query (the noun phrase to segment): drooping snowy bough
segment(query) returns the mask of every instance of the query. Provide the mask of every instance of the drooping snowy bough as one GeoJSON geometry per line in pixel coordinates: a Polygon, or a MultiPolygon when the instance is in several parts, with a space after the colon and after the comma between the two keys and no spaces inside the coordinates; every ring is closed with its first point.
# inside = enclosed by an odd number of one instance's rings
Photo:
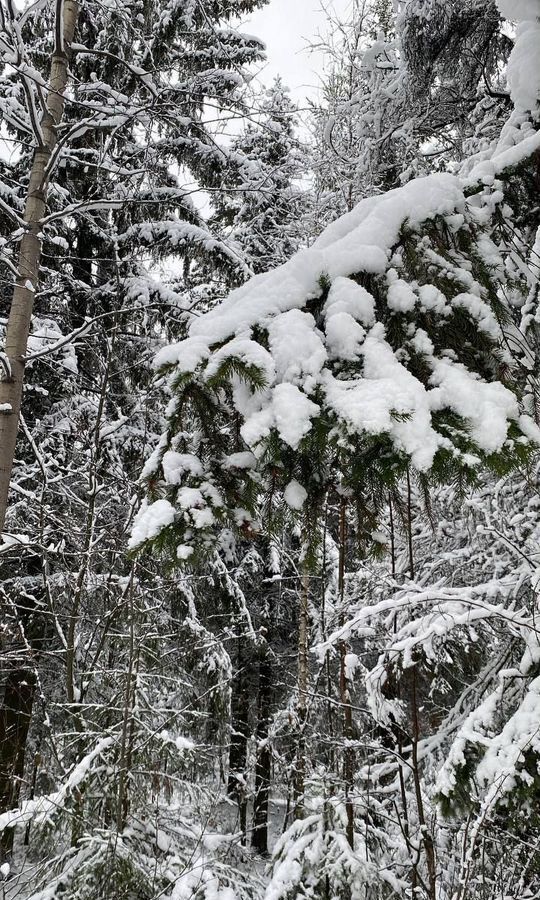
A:
{"type": "Polygon", "coordinates": [[[256,497],[282,495],[289,508],[316,510],[325,491],[335,483],[355,491],[374,492],[396,481],[410,464],[419,473],[444,479],[457,471],[471,477],[484,464],[503,470],[525,456],[540,434],[519,392],[519,310],[531,294],[531,277],[523,247],[516,244],[512,220],[520,214],[521,233],[533,237],[539,224],[522,201],[536,185],[540,134],[526,122],[508,127],[503,139],[518,141],[486,161],[478,162],[465,177],[437,173],[363,202],[325,230],[313,246],[270,273],[253,278],[213,310],[193,320],[187,338],[162,350],[155,359],[156,370],[168,375],[171,395],[167,430],[144,471],[150,485],[150,501],[139,511],[131,538],[132,549],[155,539],[174,547],[178,559],[185,560],[212,542],[218,523],[258,530],[256,497]]]}

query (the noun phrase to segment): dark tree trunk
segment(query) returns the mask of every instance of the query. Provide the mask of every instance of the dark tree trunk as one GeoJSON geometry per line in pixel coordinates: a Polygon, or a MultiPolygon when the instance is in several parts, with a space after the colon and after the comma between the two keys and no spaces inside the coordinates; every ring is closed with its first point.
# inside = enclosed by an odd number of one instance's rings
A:
{"type": "Polygon", "coordinates": [[[4,812],[17,807],[21,782],[24,771],[25,748],[31,719],[36,682],[36,673],[31,667],[21,666],[11,670],[8,674],[5,686],[3,702],[0,708],[0,811],[4,812]]]}
{"type": "Polygon", "coordinates": [[[247,824],[247,796],[246,785],[247,745],[249,733],[248,721],[249,713],[248,688],[245,670],[245,661],[242,644],[242,637],[238,636],[236,640],[237,648],[236,671],[232,680],[231,693],[231,733],[229,757],[229,769],[227,789],[227,795],[237,801],[244,844],[246,840],[247,824]]]}
{"type": "MultiPolygon", "coordinates": [[[[25,591],[24,598],[11,610],[3,608],[4,617],[12,623],[11,647],[8,652],[4,647],[4,690],[0,711],[0,814],[17,808],[25,769],[25,755],[37,685],[37,673],[34,656],[48,639],[48,628],[43,616],[38,612],[39,602],[37,595],[42,593],[41,584],[31,594],[25,591]]],[[[41,558],[33,554],[25,562],[27,576],[39,578],[42,564],[41,558]]],[[[8,828],[0,835],[0,853],[4,856],[12,850],[13,829],[8,828]]]]}
{"type": "MultiPolygon", "coordinates": [[[[354,779],[355,763],[354,752],[351,745],[353,737],[353,721],[351,699],[351,685],[347,673],[346,661],[348,648],[346,642],[342,641],[340,645],[340,696],[343,713],[343,736],[345,740],[343,771],[345,794],[345,804],[347,824],[346,829],[347,840],[352,850],[354,850],[354,807],[351,794],[354,786],[354,779]]],[[[343,627],[345,614],[345,559],[347,534],[346,501],[342,498],[340,512],[339,564],[338,579],[338,587],[341,608],[340,623],[343,627]]]]}
{"type": "Polygon", "coordinates": [[[304,797],[307,757],[305,732],[307,721],[307,708],[309,667],[308,658],[309,602],[310,577],[307,569],[302,573],[298,600],[298,643],[297,686],[298,694],[296,714],[297,713],[296,757],[293,781],[293,795],[295,806],[295,819],[304,819],[304,797]]]}
{"type": "Polygon", "coordinates": [[[256,737],[257,741],[255,776],[255,788],[253,818],[253,830],[252,845],[255,850],[265,855],[268,851],[268,818],[269,796],[271,777],[271,751],[268,738],[269,734],[270,714],[272,699],[272,665],[268,643],[266,643],[261,655],[259,666],[258,700],[256,737]]]}
{"type": "MultiPolygon", "coordinates": [[[[25,754],[37,681],[35,669],[30,666],[19,665],[9,671],[5,683],[3,702],[0,708],[0,813],[6,812],[17,807],[25,768],[25,754]]],[[[5,828],[0,835],[0,858],[5,859],[11,852],[14,832],[12,828],[5,828]]]]}

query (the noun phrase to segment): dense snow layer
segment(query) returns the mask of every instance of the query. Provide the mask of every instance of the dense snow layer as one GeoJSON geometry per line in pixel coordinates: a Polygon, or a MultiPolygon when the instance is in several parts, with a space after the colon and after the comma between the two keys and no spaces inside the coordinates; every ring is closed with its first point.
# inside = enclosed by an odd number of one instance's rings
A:
{"type": "Polygon", "coordinates": [[[144,501],[135,518],[129,543],[130,548],[135,547],[157,536],[161,530],[169,525],[174,521],[175,515],[175,509],[168,500],[161,499],[149,505],[144,501]]]}
{"type": "MultiPolygon", "coordinates": [[[[285,444],[295,450],[324,408],[339,420],[347,433],[388,434],[398,450],[409,455],[416,469],[429,470],[437,450],[450,445],[433,426],[433,414],[446,408],[467,420],[476,445],[487,454],[499,450],[507,438],[508,420],[519,420],[519,410],[513,394],[500,384],[486,384],[448,355],[437,356],[429,339],[419,328],[411,343],[425,358],[433,373],[427,385],[414,376],[388,343],[383,325],[375,320],[375,297],[350,277],[361,273],[386,274],[388,308],[396,313],[411,313],[417,306],[447,318],[454,307],[466,310],[479,329],[498,341],[500,328],[488,304],[479,295],[482,289],[465,269],[456,268],[455,276],[468,289],[448,299],[433,285],[409,285],[390,263],[404,223],[411,226],[443,214],[453,227],[461,227],[468,209],[464,185],[458,177],[443,173],[419,179],[379,197],[370,198],[328,227],[314,244],[271,273],[254,278],[230,294],[219,306],[193,321],[188,338],[158,353],[156,367],[174,364],[177,372],[193,372],[203,363],[205,380],[215,374],[225,359],[232,356],[263,371],[267,388],[254,393],[236,388],[235,404],[243,419],[240,435],[257,456],[259,445],[275,429],[285,444]],[[310,299],[320,295],[322,279],[331,285],[323,307],[324,333],[304,306],[310,299]],[[333,363],[359,363],[347,378],[333,363]],[[253,327],[265,328],[267,347],[253,333],[253,327]]],[[[166,456],[166,481],[171,484],[182,475],[170,474],[170,456],[166,456]]],[[[486,239],[485,253],[497,256],[486,239]]],[[[486,165],[474,174],[484,176],[486,165]]],[[[480,219],[481,209],[472,212],[480,219]]]]}
{"type": "Polygon", "coordinates": [[[540,21],[521,23],[517,29],[515,46],[512,52],[508,65],[507,77],[510,90],[516,109],[527,111],[535,111],[538,105],[540,94],[540,21]]]}
{"type": "Polygon", "coordinates": [[[286,487],[284,491],[284,498],[289,507],[298,510],[302,508],[307,498],[307,490],[295,480],[291,480],[286,487]]]}
{"type": "MultiPolygon", "coordinates": [[[[176,345],[183,370],[197,357],[202,359],[209,346],[246,332],[255,325],[265,323],[280,313],[303,308],[309,299],[320,294],[320,277],[326,277],[332,282],[362,272],[382,274],[387,268],[393,245],[397,242],[401,227],[406,220],[413,225],[439,214],[444,215],[464,208],[465,202],[462,185],[456,176],[440,173],[415,180],[384,195],[363,201],[354,209],[329,226],[309,249],[301,251],[285,264],[267,274],[256,276],[233,292],[218,306],[192,322],[189,341],[176,345]]],[[[167,347],[155,360],[159,367],[174,356],[174,351],[167,347]]],[[[364,298],[363,310],[369,315],[370,299],[364,298]]]]}
{"type": "Polygon", "coordinates": [[[540,0],[497,0],[498,8],[503,16],[517,24],[514,47],[510,56],[507,72],[507,78],[512,100],[517,111],[536,111],[540,100],[540,0]]]}

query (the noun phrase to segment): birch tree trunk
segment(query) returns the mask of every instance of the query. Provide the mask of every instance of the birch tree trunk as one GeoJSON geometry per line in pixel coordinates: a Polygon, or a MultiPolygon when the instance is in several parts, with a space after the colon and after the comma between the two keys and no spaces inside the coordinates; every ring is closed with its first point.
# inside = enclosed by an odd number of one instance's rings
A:
{"type": "Polygon", "coordinates": [[[50,175],[48,168],[57,140],[57,128],[64,113],[65,91],[68,81],[68,63],[78,15],[78,3],[74,0],[56,0],[56,39],[52,59],[46,106],[40,125],[41,134],[36,134],[36,148],[34,152],[26,200],[24,218],[26,229],[21,241],[18,262],[18,274],[9,315],[4,352],[9,362],[10,374],[0,381],[0,533],[3,531],[17,436],[24,377],[24,360],[30,328],[34,297],[38,286],[42,241],[40,236],[41,222],[46,210],[48,184],[50,175]]]}

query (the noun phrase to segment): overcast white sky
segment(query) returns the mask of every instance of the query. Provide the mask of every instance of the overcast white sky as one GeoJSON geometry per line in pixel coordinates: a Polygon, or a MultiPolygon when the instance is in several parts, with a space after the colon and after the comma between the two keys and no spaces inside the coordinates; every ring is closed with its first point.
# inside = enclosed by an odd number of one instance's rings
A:
{"type": "MultiPolygon", "coordinates": [[[[316,40],[318,32],[325,33],[328,29],[325,15],[321,7],[320,0],[270,0],[267,6],[253,14],[242,27],[245,32],[253,34],[265,42],[267,46],[268,62],[261,72],[260,77],[264,83],[271,83],[275,74],[281,74],[297,102],[301,105],[306,96],[312,95],[316,92],[318,83],[317,72],[321,70],[323,63],[322,55],[310,52],[306,49],[308,42],[316,40]]],[[[325,5],[341,13],[350,6],[350,0],[326,0],[325,5]]]]}

